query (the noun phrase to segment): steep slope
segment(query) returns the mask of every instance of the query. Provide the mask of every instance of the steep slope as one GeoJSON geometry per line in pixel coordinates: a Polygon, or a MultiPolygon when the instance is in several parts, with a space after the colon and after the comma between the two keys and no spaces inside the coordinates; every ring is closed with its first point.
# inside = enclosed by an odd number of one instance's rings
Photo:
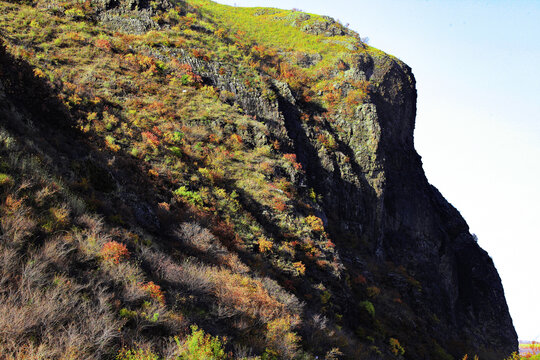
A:
{"type": "Polygon", "coordinates": [[[363,43],[358,35],[327,17],[277,9],[225,7],[206,0],[185,1],[97,0],[93,1],[29,1],[24,5],[0,2],[3,45],[0,55],[0,114],[2,122],[2,203],[0,352],[11,358],[165,358],[188,357],[210,349],[192,323],[211,334],[228,337],[223,351],[214,337],[214,358],[261,356],[265,358],[450,359],[478,353],[482,359],[501,359],[517,349],[517,340],[498,275],[489,256],[474,241],[463,218],[427,181],[412,142],[417,98],[412,70],[397,59],[363,43]]]}

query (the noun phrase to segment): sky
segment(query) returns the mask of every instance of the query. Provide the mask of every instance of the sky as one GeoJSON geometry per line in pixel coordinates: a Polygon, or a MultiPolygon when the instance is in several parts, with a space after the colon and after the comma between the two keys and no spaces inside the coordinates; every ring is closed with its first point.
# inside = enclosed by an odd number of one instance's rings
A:
{"type": "Polygon", "coordinates": [[[242,6],[263,6],[287,9],[297,8],[307,12],[332,16],[359,33],[361,37],[369,37],[369,44],[399,58],[411,66],[417,82],[418,99],[415,135],[415,146],[422,159],[427,178],[463,215],[481,245],[492,257],[501,277],[515,328],[521,340],[540,340],[540,285],[540,267],[536,264],[540,257],[540,0],[487,1],[471,0],[379,0],[375,1],[319,0],[219,0],[223,4],[242,6]]]}

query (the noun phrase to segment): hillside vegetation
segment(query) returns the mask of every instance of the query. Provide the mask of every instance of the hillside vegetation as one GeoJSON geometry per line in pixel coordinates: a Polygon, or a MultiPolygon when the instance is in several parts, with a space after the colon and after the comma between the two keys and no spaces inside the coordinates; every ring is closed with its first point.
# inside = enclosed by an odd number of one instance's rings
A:
{"type": "MultiPolygon", "coordinates": [[[[454,359],[473,352],[492,358],[512,347],[501,340],[467,331],[446,337],[446,312],[430,305],[439,292],[424,288],[429,282],[415,278],[415,267],[395,258],[375,256],[381,251],[382,199],[386,183],[381,128],[398,129],[377,122],[376,99],[392,95],[392,105],[403,106],[409,101],[386,85],[414,90],[414,79],[402,62],[363,43],[358,35],[330,18],[302,12],[263,8],[232,8],[204,0],[177,1],[107,0],[0,1],[0,355],[4,359],[110,359],[129,360],[186,359],[454,359]],[[407,79],[402,84],[386,75],[407,79]]],[[[403,135],[403,145],[413,142],[403,135]]]]}

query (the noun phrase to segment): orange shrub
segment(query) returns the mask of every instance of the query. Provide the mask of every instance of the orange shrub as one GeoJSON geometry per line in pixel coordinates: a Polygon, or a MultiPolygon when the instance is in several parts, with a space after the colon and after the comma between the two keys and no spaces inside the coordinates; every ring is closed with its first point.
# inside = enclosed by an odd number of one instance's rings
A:
{"type": "Polygon", "coordinates": [[[202,60],[208,62],[209,60],[209,58],[206,52],[206,50],[198,48],[196,48],[191,50],[191,52],[194,57],[202,60]]]}
{"type": "Polygon", "coordinates": [[[202,83],[202,79],[200,75],[196,74],[193,69],[192,66],[186,63],[181,63],[177,60],[173,60],[170,65],[175,71],[175,76],[180,79],[183,85],[193,85],[202,83]]]}
{"type": "Polygon", "coordinates": [[[343,71],[348,70],[349,68],[349,67],[343,60],[339,60],[337,66],[338,70],[343,71]]]}
{"type": "Polygon", "coordinates": [[[324,227],[323,223],[321,219],[313,215],[309,215],[311,216],[306,217],[306,221],[312,230],[316,232],[322,232],[324,231],[324,227]]]}
{"type": "Polygon", "coordinates": [[[109,261],[118,264],[122,261],[129,258],[130,254],[127,248],[124,244],[114,241],[108,241],[103,247],[101,251],[101,255],[105,261],[109,261]]]}
{"type": "Polygon", "coordinates": [[[304,275],[306,270],[306,266],[300,261],[296,262],[294,262],[293,265],[295,269],[300,275],[304,275]]]}
{"type": "Polygon", "coordinates": [[[156,300],[161,304],[165,304],[165,299],[164,294],[159,285],[155,284],[155,283],[151,281],[149,282],[140,286],[142,290],[146,292],[150,297],[156,300]]]}
{"type": "Polygon", "coordinates": [[[333,136],[329,135],[319,134],[317,138],[318,142],[320,143],[326,148],[330,150],[334,150],[337,149],[338,146],[333,136]]]}
{"type": "Polygon", "coordinates": [[[233,273],[227,270],[222,270],[212,274],[215,287],[215,294],[218,298],[220,302],[229,307],[254,319],[258,319],[266,322],[276,318],[285,312],[285,306],[270,295],[260,280],[255,280],[243,275],[233,273]]]}
{"type": "Polygon", "coordinates": [[[273,246],[273,243],[265,238],[264,237],[260,237],[258,240],[259,251],[264,253],[271,250],[273,246]]]}
{"type": "Polygon", "coordinates": [[[237,143],[239,144],[243,143],[243,141],[240,135],[236,134],[232,134],[230,137],[230,138],[233,143],[237,143]]]}
{"type": "Polygon", "coordinates": [[[98,48],[107,51],[111,51],[112,49],[112,44],[108,40],[99,38],[94,43],[94,45],[98,48]]]}
{"type": "Polygon", "coordinates": [[[297,159],[296,154],[284,154],[283,157],[286,160],[291,163],[296,170],[298,170],[302,169],[302,165],[301,164],[297,162],[297,159]]]}

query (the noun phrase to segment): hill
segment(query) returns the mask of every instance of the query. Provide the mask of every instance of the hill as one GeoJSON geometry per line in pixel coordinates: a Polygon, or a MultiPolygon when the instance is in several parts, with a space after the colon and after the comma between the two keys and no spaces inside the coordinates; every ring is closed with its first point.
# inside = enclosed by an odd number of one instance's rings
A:
{"type": "Polygon", "coordinates": [[[0,1],[0,141],[0,354],[7,359],[221,359],[232,358],[289,359],[461,359],[464,354],[477,354],[483,359],[501,359],[517,349],[517,341],[499,277],[489,255],[474,241],[463,218],[427,181],[413,143],[416,97],[414,76],[407,64],[362,42],[359,35],[330,18],[301,12],[264,8],[232,8],[204,0],[178,2],[134,0],[0,1]]]}

